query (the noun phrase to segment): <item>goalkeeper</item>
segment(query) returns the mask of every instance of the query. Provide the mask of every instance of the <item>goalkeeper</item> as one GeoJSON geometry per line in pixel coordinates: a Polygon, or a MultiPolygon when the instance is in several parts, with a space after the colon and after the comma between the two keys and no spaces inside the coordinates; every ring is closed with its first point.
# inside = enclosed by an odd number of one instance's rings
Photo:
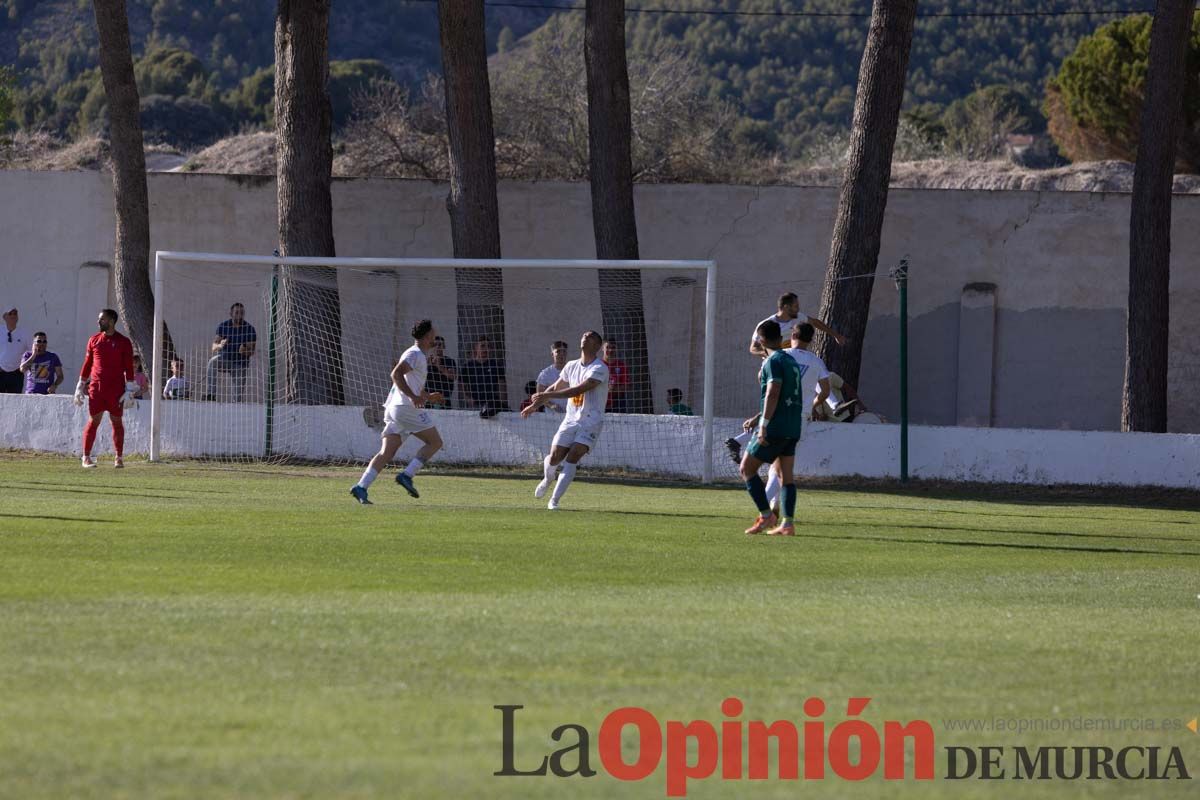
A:
{"type": "Polygon", "coordinates": [[[84,429],[82,464],[83,468],[95,468],[96,464],[91,455],[104,412],[108,412],[112,428],[115,456],[114,467],[123,468],[123,453],[124,431],[122,417],[124,409],[133,407],[137,404],[133,398],[138,390],[133,363],[132,341],[115,330],[119,315],[112,309],[103,309],[98,316],[99,332],[89,339],[79,379],[74,396],[75,406],[82,406],[87,400],[89,419],[84,429]]]}

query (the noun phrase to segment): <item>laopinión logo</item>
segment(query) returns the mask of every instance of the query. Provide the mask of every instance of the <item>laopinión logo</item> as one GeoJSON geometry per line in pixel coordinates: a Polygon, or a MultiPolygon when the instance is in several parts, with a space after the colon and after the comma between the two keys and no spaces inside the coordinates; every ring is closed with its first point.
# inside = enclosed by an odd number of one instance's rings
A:
{"type": "MultiPolygon", "coordinates": [[[[646,709],[632,706],[615,709],[604,717],[598,731],[596,752],[601,770],[622,781],[645,781],[664,764],[666,796],[686,797],[689,781],[719,778],[723,780],[865,780],[881,773],[884,780],[934,780],[936,744],[933,727],[925,720],[882,722],[882,730],[861,717],[872,698],[849,698],[845,707],[848,718],[830,727],[825,722],[826,703],[820,698],[808,698],[803,704],[804,719],[798,724],[789,720],[741,720],[745,704],[733,696],[721,702],[722,720],[661,721],[646,709]],[[634,729],[637,745],[628,759],[622,746],[626,728],[634,729]]],[[[947,746],[944,779],[1090,780],[1191,779],[1179,747],[1133,746],[1118,749],[1091,746],[1005,747],[989,746],[947,746]]],[[[517,713],[524,705],[493,705],[501,713],[502,767],[492,774],[503,777],[593,778],[599,773],[593,766],[592,733],[581,723],[563,723],[550,731],[550,738],[562,746],[542,756],[541,762],[515,763],[517,713]]]]}

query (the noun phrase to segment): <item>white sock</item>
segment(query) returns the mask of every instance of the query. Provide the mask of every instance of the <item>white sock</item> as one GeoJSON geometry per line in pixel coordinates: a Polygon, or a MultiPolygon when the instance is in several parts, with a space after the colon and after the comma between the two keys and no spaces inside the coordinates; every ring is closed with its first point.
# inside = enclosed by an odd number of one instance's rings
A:
{"type": "Polygon", "coordinates": [[[548,454],[544,459],[543,464],[543,469],[544,479],[547,484],[554,481],[555,476],[558,471],[558,465],[553,465],[551,462],[551,458],[548,454]]]}
{"type": "Polygon", "coordinates": [[[752,430],[750,431],[744,431],[733,439],[742,447],[746,447],[753,437],[756,431],[752,430]]]}
{"type": "Polygon", "coordinates": [[[417,472],[423,467],[425,462],[415,456],[408,464],[403,472],[409,477],[414,477],[417,472]]]}
{"type": "Polygon", "coordinates": [[[577,465],[569,462],[564,462],[562,465],[561,473],[558,477],[552,497],[552,500],[557,503],[565,493],[567,489],[574,477],[577,469],[577,465]]]}
{"type": "Polygon", "coordinates": [[[768,502],[773,508],[781,492],[782,484],[779,475],[775,470],[771,469],[769,472],[768,480],[765,488],[768,502]]]}
{"type": "Polygon", "coordinates": [[[378,471],[368,466],[362,475],[357,485],[365,489],[369,488],[378,475],[378,471]]]}

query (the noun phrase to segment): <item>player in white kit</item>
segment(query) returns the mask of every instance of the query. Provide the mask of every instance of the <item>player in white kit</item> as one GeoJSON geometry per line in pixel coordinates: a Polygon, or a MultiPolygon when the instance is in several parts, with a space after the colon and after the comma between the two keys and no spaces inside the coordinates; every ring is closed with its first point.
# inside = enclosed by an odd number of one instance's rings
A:
{"type": "Polygon", "coordinates": [[[538,498],[543,497],[557,475],[557,482],[548,504],[549,510],[556,510],[562,497],[573,479],[579,462],[595,445],[602,429],[609,388],[609,369],[598,355],[603,341],[599,333],[587,330],[581,337],[581,357],[565,364],[557,381],[547,390],[533,395],[531,404],[521,411],[522,418],[527,418],[542,405],[557,399],[567,400],[564,418],[552,441],[551,452],[543,461],[543,479],[533,493],[538,498]]]}
{"type": "Polygon", "coordinates": [[[425,407],[428,402],[439,403],[444,399],[439,391],[431,393],[424,390],[428,367],[427,354],[433,347],[437,333],[431,320],[420,320],[412,328],[413,345],[404,352],[391,373],[392,386],[384,404],[385,410],[381,449],[372,459],[359,481],[349,492],[363,505],[372,504],[368,497],[368,489],[380,471],[390,463],[407,435],[415,435],[424,445],[402,472],[396,475],[396,482],[415,498],[420,496],[413,483],[413,478],[419,469],[442,447],[442,440],[430,413],[425,407]]]}

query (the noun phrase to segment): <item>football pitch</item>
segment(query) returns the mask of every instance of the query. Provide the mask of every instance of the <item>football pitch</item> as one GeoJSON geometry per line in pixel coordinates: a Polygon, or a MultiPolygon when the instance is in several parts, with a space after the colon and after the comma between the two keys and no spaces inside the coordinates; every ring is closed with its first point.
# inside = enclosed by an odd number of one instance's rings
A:
{"type": "Polygon", "coordinates": [[[1200,513],[1188,509],[1196,496],[911,487],[801,488],[795,540],[744,536],[754,513],[744,490],[590,481],[585,465],[557,513],[531,498],[535,478],[421,473],[413,501],[384,474],[371,490],[375,506],[361,508],[346,494],[360,468],[260,467],[221,469],[133,462],[124,470],[80,470],[77,459],[4,454],[0,473],[0,797],[308,798],[665,797],[663,769],[639,783],[605,775],[596,756],[597,731],[608,712],[628,705],[645,708],[661,721],[703,719],[720,727],[722,699],[736,695],[746,706],[740,720],[805,720],[804,699],[824,698],[826,729],[846,719],[847,698],[872,697],[863,720],[927,720],[937,739],[936,780],[847,782],[701,780],[688,783],[688,797],[902,796],[947,797],[1094,795],[1183,796],[1193,781],[945,781],[944,747],[958,745],[1179,746],[1194,778],[1200,776],[1200,735],[1164,723],[1200,714],[1196,643],[1200,625],[1200,513]],[[590,731],[592,777],[495,777],[502,765],[501,716],[495,705],[524,705],[515,717],[514,765],[528,771],[559,746],[550,731],[572,722],[590,731]],[[1155,720],[1155,730],[963,731],[964,720],[1155,720]]]}

